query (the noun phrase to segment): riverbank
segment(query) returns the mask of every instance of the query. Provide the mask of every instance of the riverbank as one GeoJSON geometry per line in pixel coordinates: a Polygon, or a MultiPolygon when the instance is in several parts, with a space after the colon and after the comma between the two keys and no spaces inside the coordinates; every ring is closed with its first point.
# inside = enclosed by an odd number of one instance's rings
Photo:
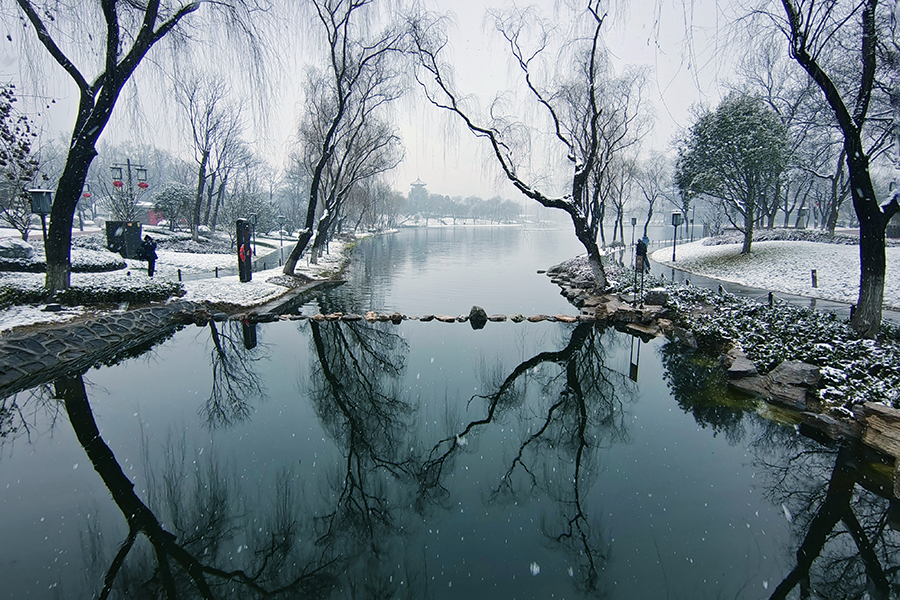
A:
{"type": "MultiPolygon", "coordinates": [[[[155,277],[147,276],[146,262],[125,258],[126,268],[106,273],[72,273],[71,278],[72,285],[91,290],[99,295],[109,290],[125,290],[139,296],[141,291],[163,286],[178,286],[183,293],[170,301],[185,301],[204,305],[215,310],[235,313],[275,301],[311,281],[324,281],[338,277],[349,262],[351,252],[357,240],[345,239],[332,242],[327,253],[320,257],[316,265],[303,260],[297,264],[294,278],[284,276],[276,258],[271,263],[273,267],[254,272],[252,281],[241,283],[237,274],[224,274],[236,270],[236,257],[232,254],[178,252],[159,250],[155,277]]],[[[15,297],[38,295],[43,288],[45,273],[0,272],[0,297],[11,299],[11,304],[0,310],[0,336],[28,327],[57,324],[92,319],[108,313],[125,311],[140,303],[63,306],[41,303],[16,303],[15,297]]]]}

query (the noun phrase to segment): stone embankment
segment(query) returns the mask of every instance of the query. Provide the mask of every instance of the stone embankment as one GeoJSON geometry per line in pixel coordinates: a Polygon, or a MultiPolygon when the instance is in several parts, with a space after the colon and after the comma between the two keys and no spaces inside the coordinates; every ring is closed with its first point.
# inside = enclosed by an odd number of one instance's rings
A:
{"type": "Polygon", "coordinates": [[[0,337],[0,364],[5,365],[0,372],[0,399],[37,385],[84,371],[94,366],[114,363],[128,356],[140,354],[153,345],[173,334],[177,329],[194,320],[194,315],[202,311],[202,307],[193,303],[181,301],[174,303],[125,311],[113,312],[86,321],[41,328],[37,331],[17,332],[0,337]]]}

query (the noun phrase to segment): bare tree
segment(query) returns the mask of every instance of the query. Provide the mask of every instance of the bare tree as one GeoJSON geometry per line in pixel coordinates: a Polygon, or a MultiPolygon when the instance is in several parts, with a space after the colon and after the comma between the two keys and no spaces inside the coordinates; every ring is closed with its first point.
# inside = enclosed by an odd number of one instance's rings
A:
{"type": "MultiPolygon", "coordinates": [[[[332,152],[321,173],[318,195],[322,210],[317,223],[311,259],[314,263],[341,220],[344,203],[352,191],[359,189],[361,183],[395,167],[402,158],[401,140],[393,128],[379,115],[387,104],[399,97],[403,88],[390,80],[394,77],[382,70],[370,70],[359,80],[359,97],[349,99],[345,118],[333,135],[332,152]]],[[[300,128],[300,138],[307,174],[312,179],[320,159],[321,140],[327,135],[336,109],[333,91],[317,71],[311,70],[307,78],[308,99],[306,112],[300,128]]]]}
{"type": "MultiPolygon", "coordinates": [[[[256,214],[257,231],[272,231],[277,224],[277,211],[273,201],[269,184],[273,178],[271,167],[244,143],[237,147],[222,184],[223,187],[226,180],[231,182],[228,192],[220,188],[222,195],[221,202],[218,206],[218,218],[232,224],[238,219],[246,219],[256,214]]],[[[236,232],[234,226],[225,228],[234,243],[236,232]]]]}
{"type": "Polygon", "coordinates": [[[625,207],[630,197],[632,188],[636,175],[636,160],[630,157],[621,156],[611,165],[615,167],[612,177],[609,182],[609,195],[612,206],[615,211],[615,218],[613,226],[613,243],[618,238],[620,243],[624,245],[624,219],[625,207]]]}
{"type": "Polygon", "coordinates": [[[652,218],[655,208],[659,206],[659,202],[667,197],[667,192],[671,187],[671,172],[666,156],[659,152],[652,152],[649,158],[643,161],[638,167],[635,183],[641,193],[647,208],[647,214],[643,227],[643,235],[647,236],[649,224],[652,218]]]}
{"type": "Polygon", "coordinates": [[[575,56],[560,57],[556,65],[575,65],[572,70],[559,70],[555,79],[543,84],[539,75],[549,58],[552,24],[539,18],[532,10],[516,10],[490,13],[496,28],[508,43],[512,60],[522,72],[527,95],[550,121],[553,136],[561,147],[571,169],[571,179],[567,181],[568,193],[557,197],[539,190],[518,170],[528,153],[517,141],[525,128],[521,122],[497,117],[481,121],[453,85],[450,68],[443,60],[448,41],[443,20],[427,16],[412,20],[411,27],[421,68],[418,78],[430,102],[460,118],[472,134],[487,141],[504,175],[522,194],[544,206],[565,211],[571,219],[577,239],[585,247],[597,289],[604,289],[608,283],[597,242],[603,211],[596,184],[592,193],[591,179],[596,170],[611,160],[619,148],[613,142],[619,138],[614,134],[607,139],[604,123],[631,123],[634,112],[622,112],[621,90],[617,89],[601,34],[605,18],[601,1],[591,0],[579,18],[578,26],[588,34],[564,46],[575,56]],[[534,47],[525,47],[531,31],[536,31],[534,47]]]}
{"type": "Polygon", "coordinates": [[[176,85],[179,101],[188,114],[195,160],[198,166],[196,192],[190,223],[193,241],[199,241],[199,225],[208,224],[209,206],[206,212],[207,219],[201,219],[203,199],[205,190],[207,202],[211,204],[218,174],[224,167],[229,155],[240,136],[243,124],[241,105],[228,100],[231,90],[224,80],[198,74],[188,76],[187,80],[176,85]]]}
{"type": "Polygon", "coordinates": [[[321,100],[313,109],[322,112],[314,119],[320,125],[315,154],[307,154],[310,177],[309,197],[305,222],[296,244],[287,258],[283,270],[285,275],[293,275],[297,262],[317,231],[316,217],[328,219],[332,216],[327,210],[319,211],[319,205],[329,170],[334,164],[335,154],[357,126],[361,127],[373,113],[374,107],[390,101],[398,96],[397,82],[400,72],[398,60],[403,54],[406,35],[400,27],[390,26],[377,34],[367,37],[364,33],[366,18],[371,15],[373,0],[313,0],[313,4],[327,44],[328,67],[328,80],[321,82],[327,87],[319,90],[311,89],[312,98],[321,100]]]}
{"type": "MultiPolygon", "coordinates": [[[[211,0],[173,1],[150,0],[144,3],[125,0],[102,0],[96,3],[56,3],[50,8],[31,0],[15,0],[22,14],[8,17],[15,29],[20,31],[20,19],[27,20],[45,54],[68,75],[78,89],[79,105],[70,141],[66,164],[58,184],[51,212],[46,256],[47,260],[46,289],[51,292],[69,288],[71,235],[75,211],[92,161],[96,155],[97,141],[107,125],[123,89],[152,48],[163,39],[172,37],[192,14],[208,6],[210,18],[222,16],[214,25],[227,28],[241,36],[246,56],[259,59],[258,25],[265,8],[258,1],[238,0],[226,3],[211,0]]],[[[190,19],[195,27],[203,23],[190,19]]]]}
{"type": "Polygon", "coordinates": [[[879,45],[886,43],[889,32],[884,23],[893,18],[888,14],[880,24],[877,0],[864,0],[860,2],[822,2],[818,0],[781,0],[785,17],[780,24],[789,42],[790,55],[818,85],[842,132],[853,205],[860,222],[860,285],[858,299],[851,323],[856,332],[866,337],[876,337],[881,325],[886,262],[885,249],[885,233],[888,222],[900,209],[896,192],[883,206],[879,205],[869,171],[870,158],[864,146],[863,137],[872,101],[879,61],[879,45]],[[854,36],[836,35],[837,30],[854,28],[854,36]],[[846,58],[851,51],[858,61],[851,64],[846,58]]]}

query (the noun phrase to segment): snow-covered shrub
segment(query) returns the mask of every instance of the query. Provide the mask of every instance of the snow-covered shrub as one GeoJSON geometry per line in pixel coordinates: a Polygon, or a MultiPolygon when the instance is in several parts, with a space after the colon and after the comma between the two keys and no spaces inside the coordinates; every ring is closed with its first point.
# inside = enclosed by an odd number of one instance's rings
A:
{"type": "MultiPolygon", "coordinates": [[[[753,242],[766,241],[803,241],[849,245],[859,245],[859,236],[855,235],[836,233],[832,236],[823,230],[809,229],[774,228],[776,229],[754,229],[753,242]]],[[[710,246],[743,243],[743,233],[736,231],[729,231],[703,240],[703,245],[710,246]]],[[[891,247],[900,245],[900,240],[887,239],[886,245],[891,247]]]]}
{"type": "MultiPolygon", "coordinates": [[[[71,252],[71,271],[78,273],[93,273],[114,271],[125,268],[126,264],[119,254],[111,252],[104,247],[95,248],[96,244],[89,241],[83,245],[73,245],[71,252]]],[[[42,245],[32,246],[33,253],[30,258],[0,258],[0,271],[29,272],[34,273],[47,271],[42,245]]]]}
{"type": "MultiPolygon", "coordinates": [[[[102,275],[96,275],[85,281],[73,281],[68,289],[57,293],[54,301],[68,305],[113,304],[161,301],[185,295],[185,289],[181,283],[161,280],[151,280],[143,277],[121,278],[107,278],[102,275]]],[[[19,280],[14,284],[0,282],[0,309],[11,305],[40,304],[50,300],[39,278],[27,281],[19,280]]]]}
{"type": "Polygon", "coordinates": [[[181,297],[186,293],[182,284],[177,282],[158,280],[149,280],[144,278],[134,277],[129,281],[119,279],[113,284],[99,280],[88,283],[73,284],[67,289],[57,293],[56,300],[61,303],[74,306],[78,305],[112,303],[117,304],[125,302],[130,303],[135,303],[167,300],[172,297],[181,297]]]}
{"type": "Polygon", "coordinates": [[[104,251],[108,250],[105,235],[99,234],[92,234],[88,235],[75,235],[72,239],[72,248],[80,248],[98,251],[104,251]]]}
{"type": "Polygon", "coordinates": [[[34,248],[29,243],[17,238],[4,238],[0,240],[0,258],[7,259],[22,259],[29,260],[34,254],[34,248]]]}
{"type": "Polygon", "coordinates": [[[819,396],[830,408],[849,408],[854,404],[873,400],[900,408],[900,330],[884,324],[878,341],[857,338],[847,322],[834,315],[778,302],[773,306],[731,295],[682,286],[669,286],[670,307],[677,309],[679,324],[691,329],[699,344],[708,344],[711,349],[717,340],[729,340],[739,344],[761,373],[766,373],[785,360],[797,360],[820,367],[823,376],[819,396]]]}

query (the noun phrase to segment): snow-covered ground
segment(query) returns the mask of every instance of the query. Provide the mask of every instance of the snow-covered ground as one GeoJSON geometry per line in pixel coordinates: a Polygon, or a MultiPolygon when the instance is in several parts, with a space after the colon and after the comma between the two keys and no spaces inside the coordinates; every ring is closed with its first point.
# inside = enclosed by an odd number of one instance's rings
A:
{"type": "MultiPolygon", "coordinates": [[[[706,246],[699,241],[676,246],[676,262],[672,263],[672,246],[654,251],[650,256],[656,262],[695,274],[767,290],[850,303],[856,303],[859,289],[859,246],[812,242],[790,241],[769,241],[753,242],[750,255],[740,255],[741,244],[706,246]],[[818,287],[813,288],[811,272],[816,269],[818,287]]],[[[884,301],[886,307],[900,311],[900,247],[886,248],[887,262],[884,301]]]]}
{"type": "MultiPolygon", "coordinates": [[[[154,279],[177,281],[179,268],[185,274],[208,274],[206,278],[186,280],[182,283],[187,293],[183,298],[187,300],[248,307],[263,304],[283,295],[289,291],[288,287],[266,282],[271,278],[281,275],[281,269],[274,260],[275,267],[262,271],[254,271],[251,282],[241,283],[237,275],[215,277],[215,268],[236,270],[238,261],[233,254],[193,254],[164,251],[157,251],[158,257],[154,279]]],[[[40,306],[15,306],[0,311],[0,332],[21,326],[40,323],[61,322],[73,319],[87,312],[83,307],[66,308],[59,312],[44,312],[40,306]]],[[[110,286],[137,285],[149,279],[144,261],[126,259],[127,269],[104,273],[71,273],[73,286],[83,282],[96,282],[101,281],[110,286]]],[[[320,257],[318,265],[308,265],[305,259],[298,262],[295,273],[315,278],[338,269],[344,259],[346,242],[335,241],[329,244],[329,253],[320,257]]],[[[27,288],[39,288],[44,285],[45,273],[21,273],[1,272],[0,284],[13,282],[16,287],[27,288]]]]}

